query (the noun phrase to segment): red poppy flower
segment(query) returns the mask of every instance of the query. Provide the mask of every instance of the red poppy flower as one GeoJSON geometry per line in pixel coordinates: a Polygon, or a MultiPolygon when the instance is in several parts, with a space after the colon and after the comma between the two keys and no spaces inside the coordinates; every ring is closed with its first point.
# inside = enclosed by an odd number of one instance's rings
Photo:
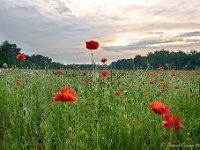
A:
{"type": "Polygon", "coordinates": [[[167,113],[168,115],[170,112],[170,107],[169,106],[165,106],[162,110],[162,116],[165,117],[167,113]]]}
{"type": "Polygon", "coordinates": [[[152,73],[148,73],[149,76],[154,76],[156,75],[152,73]]]}
{"type": "Polygon", "coordinates": [[[103,70],[101,74],[102,78],[103,78],[108,75],[108,70],[103,70]]]}
{"type": "Polygon", "coordinates": [[[43,142],[39,142],[37,145],[38,148],[40,149],[44,147],[44,143],[43,142]]]}
{"type": "Polygon", "coordinates": [[[151,108],[154,112],[154,113],[159,114],[164,116],[166,114],[170,112],[170,108],[169,107],[164,105],[162,102],[158,101],[152,101],[154,102],[150,102],[150,104],[149,104],[151,108]]]}
{"type": "Polygon", "coordinates": [[[54,72],[52,72],[56,75],[58,75],[62,74],[61,70],[54,70],[54,72]]]}
{"type": "Polygon", "coordinates": [[[171,73],[171,76],[176,76],[176,74],[175,73],[171,73]]]}
{"type": "Polygon", "coordinates": [[[85,42],[86,44],[86,48],[90,50],[94,50],[98,48],[99,47],[99,43],[96,41],[87,41],[85,42]]]}
{"type": "Polygon", "coordinates": [[[16,85],[21,85],[21,81],[19,80],[17,80],[16,83],[16,85]]]}
{"type": "Polygon", "coordinates": [[[166,87],[166,83],[163,82],[162,85],[164,87],[166,87]]]}
{"type": "Polygon", "coordinates": [[[18,54],[16,57],[17,60],[25,60],[26,58],[27,57],[23,54],[18,54]]]}
{"type": "Polygon", "coordinates": [[[158,66],[158,70],[163,70],[163,67],[161,65],[159,68],[158,66]]]}
{"type": "Polygon", "coordinates": [[[166,114],[165,117],[165,121],[162,121],[162,126],[165,126],[167,128],[172,128],[173,118],[172,114],[168,113],[170,114],[166,114]]]}
{"type": "Polygon", "coordinates": [[[67,88],[69,87],[64,86],[64,88],[63,86],[60,93],[58,93],[54,94],[54,101],[61,101],[64,102],[62,101],[72,102],[76,102],[76,91],[73,89],[67,88]]]}
{"type": "Polygon", "coordinates": [[[185,128],[184,127],[179,121],[180,119],[180,116],[173,117],[173,115],[169,113],[170,114],[166,114],[164,118],[165,118],[165,121],[162,121],[162,126],[166,126],[164,127],[171,129],[175,131],[178,131],[180,127],[181,128],[185,128]]]}
{"type": "Polygon", "coordinates": [[[125,89],[123,88],[119,88],[119,91],[123,92],[125,89]]]}
{"type": "Polygon", "coordinates": [[[150,84],[155,84],[154,81],[150,80],[149,83],[150,84]]]}
{"type": "Polygon", "coordinates": [[[180,116],[176,116],[175,118],[174,116],[174,123],[173,130],[178,131],[180,127],[181,128],[184,128],[184,126],[179,122],[180,118],[180,116]]]}
{"type": "Polygon", "coordinates": [[[119,96],[121,93],[122,92],[119,91],[115,92],[115,95],[119,96]]]}
{"type": "Polygon", "coordinates": [[[86,79],[84,81],[86,84],[90,81],[86,79]]]}
{"type": "Polygon", "coordinates": [[[180,90],[180,86],[174,86],[174,89],[178,90],[179,88],[180,90]]]}
{"type": "Polygon", "coordinates": [[[16,79],[16,85],[21,85],[22,84],[20,78],[18,76],[16,79]]]}
{"type": "Polygon", "coordinates": [[[101,61],[103,63],[104,63],[108,60],[106,58],[102,58],[101,61]]]}

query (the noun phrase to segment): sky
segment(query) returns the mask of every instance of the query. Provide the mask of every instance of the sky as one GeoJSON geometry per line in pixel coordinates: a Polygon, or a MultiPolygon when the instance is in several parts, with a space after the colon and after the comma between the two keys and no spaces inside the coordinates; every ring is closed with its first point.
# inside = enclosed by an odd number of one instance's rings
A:
{"type": "Polygon", "coordinates": [[[95,62],[98,63],[101,58],[107,58],[109,63],[118,59],[133,58],[137,55],[146,55],[150,52],[163,49],[174,51],[182,50],[186,52],[193,50],[200,51],[200,0],[126,0],[0,0],[0,42],[7,40],[12,43],[16,43],[18,47],[22,48],[21,52],[29,55],[38,54],[50,57],[56,62],[60,62],[66,64],[76,64],[91,63],[90,51],[85,48],[85,41],[95,40],[99,42],[100,46],[94,53],[95,62]]]}

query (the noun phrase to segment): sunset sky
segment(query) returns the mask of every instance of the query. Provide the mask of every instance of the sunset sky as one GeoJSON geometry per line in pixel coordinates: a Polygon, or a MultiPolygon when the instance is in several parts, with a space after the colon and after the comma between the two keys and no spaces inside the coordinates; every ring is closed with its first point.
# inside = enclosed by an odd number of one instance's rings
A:
{"type": "Polygon", "coordinates": [[[97,40],[100,44],[100,48],[94,54],[96,63],[103,57],[107,58],[109,62],[124,58],[134,58],[135,55],[144,55],[151,51],[163,49],[176,51],[181,50],[187,51],[194,50],[200,51],[200,0],[125,0],[40,0],[0,0],[0,42],[7,40],[12,43],[16,43],[18,47],[22,48],[21,52],[29,55],[36,54],[41,54],[50,57],[54,61],[66,64],[79,63],[91,63],[90,51],[85,48],[85,41],[92,40],[97,40]]]}

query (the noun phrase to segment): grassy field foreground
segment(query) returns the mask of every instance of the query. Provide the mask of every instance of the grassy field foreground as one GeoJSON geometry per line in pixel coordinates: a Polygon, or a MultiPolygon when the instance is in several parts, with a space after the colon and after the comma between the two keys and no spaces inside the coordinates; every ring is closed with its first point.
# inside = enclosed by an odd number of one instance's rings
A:
{"type": "Polygon", "coordinates": [[[42,71],[18,70],[5,70],[0,73],[0,149],[5,150],[33,150],[37,149],[56,150],[69,150],[73,149],[88,150],[104,150],[111,149],[116,150],[141,149],[146,150],[151,149],[155,150],[177,148],[188,149],[186,148],[196,149],[200,149],[200,77],[199,72],[195,71],[118,71],[108,71],[108,75],[102,80],[101,71],[91,72],[93,71],[82,71],[62,70],[62,74],[56,75],[51,71],[46,72],[42,71]],[[155,114],[149,106],[150,101],[160,101],[170,107],[171,113],[175,116],[181,116],[179,122],[185,127],[180,129],[176,132],[163,126],[160,123],[164,120],[162,116],[155,114]],[[76,103],[62,102],[55,102],[52,95],[59,92],[64,85],[76,90],[76,103]]]}

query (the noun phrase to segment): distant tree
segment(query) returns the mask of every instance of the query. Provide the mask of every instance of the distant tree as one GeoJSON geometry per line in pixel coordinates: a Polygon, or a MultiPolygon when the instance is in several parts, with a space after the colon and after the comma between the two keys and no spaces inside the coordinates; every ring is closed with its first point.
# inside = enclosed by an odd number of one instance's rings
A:
{"type": "Polygon", "coordinates": [[[146,57],[142,57],[141,55],[136,55],[133,61],[134,63],[135,68],[140,69],[146,69],[147,67],[147,61],[146,57]]]}
{"type": "Polygon", "coordinates": [[[169,51],[165,51],[163,48],[161,51],[156,51],[153,53],[148,53],[147,58],[148,61],[151,67],[152,65],[153,69],[156,69],[160,66],[164,67],[165,66],[167,65],[165,64],[170,62],[169,58],[170,59],[169,51]]]}
{"type": "Polygon", "coordinates": [[[141,69],[156,69],[160,66],[164,67],[165,68],[187,69],[193,69],[200,68],[200,52],[194,51],[192,51],[188,54],[185,53],[181,51],[175,52],[165,51],[167,50],[162,49],[162,50],[149,53],[148,54],[147,56],[136,55],[134,59],[122,59],[112,63],[110,64],[112,65],[114,69],[134,69],[132,68],[141,69]]]}
{"type": "Polygon", "coordinates": [[[0,67],[2,67],[3,63],[6,63],[8,66],[9,67],[12,65],[16,65],[17,60],[16,59],[16,55],[20,53],[21,48],[18,48],[16,44],[13,44],[9,43],[7,40],[3,42],[0,46],[0,67]]]}
{"type": "Polygon", "coordinates": [[[200,52],[195,51],[194,49],[193,51],[191,51],[189,55],[189,59],[187,60],[189,60],[187,66],[188,64],[188,69],[193,69],[200,68],[200,52]]]}

